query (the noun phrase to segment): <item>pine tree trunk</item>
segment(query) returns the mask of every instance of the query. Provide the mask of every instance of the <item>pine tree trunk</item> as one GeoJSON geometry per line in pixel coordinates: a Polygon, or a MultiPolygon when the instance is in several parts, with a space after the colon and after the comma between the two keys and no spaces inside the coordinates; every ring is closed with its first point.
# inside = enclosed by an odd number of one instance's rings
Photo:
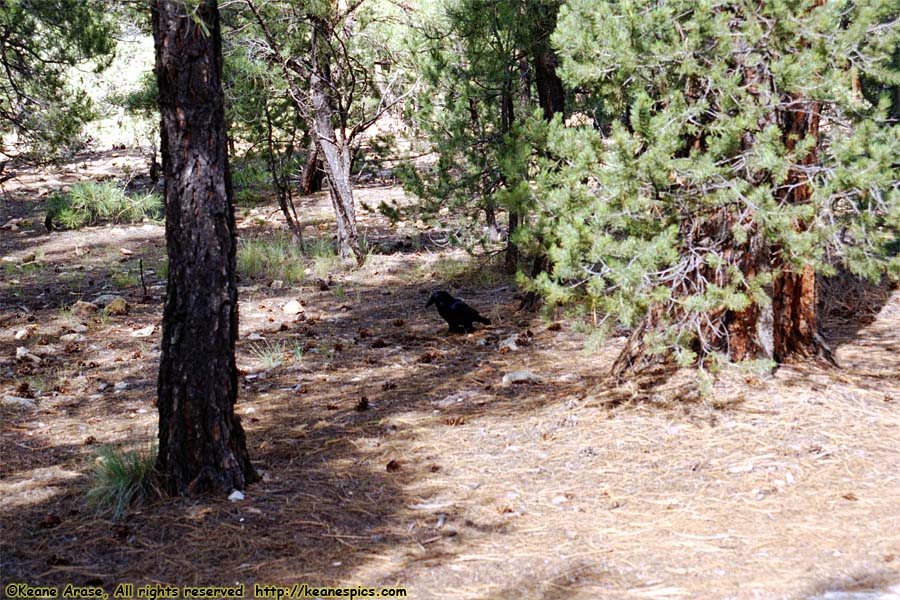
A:
{"type": "Polygon", "coordinates": [[[354,256],[359,263],[363,259],[358,251],[354,200],[350,174],[352,158],[349,143],[340,129],[336,130],[334,124],[334,108],[328,91],[329,79],[326,61],[321,46],[323,36],[328,36],[330,30],[328,25],[323,19],[315,18],[313,22],[312,51],[312,68],[310,83],[314,116],[314,132],[318,148],[324,158],[324,162],[328,176],[328,184],[337,223],[338,249],[342,258],[348,259],[354,256]]]}
{"type": "MultiPolygon", "coordinates": [[[[764,355],[780,363],[796,357],[820,356],[833,363],[834,359],[819,333],[818,322],[816,273],[809,264],[799,270],[782,260],[780,249],[763,242],[756,226],[751,226],[750,240],[742,247],[733,248],[740,256],[741,270],[747,278],[754,277],[759,267],[780,270],[771,288],[772,307],[749,306],[744,312],[727,315],[729,353],[732,360],[742,360],[764,355]]],[[[777,122],[787,151],[792,152],[799,142],[810,136],[818,139],[821,105],[816,102],[801,102],[799,98],[789,95],[779,98],[775,95],[767,65],[753,65],[744,68],[746,85],[760,98],[761,105],[770,107],[771,112],[760,119],[759,130],[777,122]],[[779,100],[791,108],[779,110],[775,105],[779,100]]],[[[805,156],[800,157],[786,180],[775,192],[780,203],[797,204],[809,202],[812,190],[802,167],[818,163],[818,146],[814,145],[805,156]]],[[[800,232],[807,228],[807,223],[796,222],[793,227],[800,232]]]]}
{"type": "MultiPolygon", "coordinates": [[[[795,357],[821,356],[833,363],[834,359],[819,333],[816,273],[812,266],[808,265],[799,270],[780,260],[775,266],[782,269],[782,274],[774,281],[772,297],[774,336],[774,356],[777,361],[785,362],[795,357]]],[[[793,151],[798,142],[809,136],[818,138],[821,106],[818,102],[807,102],[791,110],[784,111],[780,116],[780,125],[786,150],[793,151]]],[[[812,191],[804,171],[796,167],[791,169],[787,179],[778,191],[782,203],[793,204],[807,203],[810,199],[812,191]]],[[[816,144],[798,163],[798,167],[813,165],[818,162],[818,148],[816,144]]],[[[798,232],[806,229],[807,223],[795,222],[794,227],[798,232]]],[[[796,107],[797,98],[788,98],[796,107]]]]}
{"type": "Polygon", "coordinates": [[[234,355],[238,326],[238,309],[235,270],[236,238],[221,79],[222,71],[219,17],[216,1],[204,0],[193,15],[205,24],[205,31],[187,12],[182,0],[153,0],[151,6],[161,118],[162,155],[165,184],[166,235],[169,269],[158,384],[159,450],[157,465],[170,491],[181,495],[242,489],[258,478],[251,465],[240,420],[233,412],[237,393],[237,371],[234,355]]]}

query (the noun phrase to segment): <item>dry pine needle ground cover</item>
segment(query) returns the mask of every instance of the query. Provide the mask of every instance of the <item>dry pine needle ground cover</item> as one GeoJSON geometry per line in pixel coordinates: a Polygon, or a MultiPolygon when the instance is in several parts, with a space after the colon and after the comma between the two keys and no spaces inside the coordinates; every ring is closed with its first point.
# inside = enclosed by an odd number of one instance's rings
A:
{"type": "MultiPolygon", "coordinates": [[[[726,372],[709,395],[700,395],[693,372],[656,369],[620,386],[604,377],[622,341],[612,339],[600,352],[585,353],[585,334],[577,327],[515,312],[515,286],[441,243],[441,236],[410,223],[395,227],[365,210],[360,224],[377,250],[360,271],[311,261],[304,281],[275,290],[265,278],[241,280],[240,413],[254,462],[265,475],[243,501],[167,499],[144,506],[117,522],[97,513],[83,500],[97,444],[146,445],[156,434],[154,402],[162,296],[163,229],[156,225],[108,226],[48,234],[42,227],[41,194],[56,185],[120,167],[137,158],[120,151],[56,174],[29,173],[6,185],[0,220],[24,219],[2,233],[0,255],[32,259],[27,265],[4,262],[0,295],[0,397],[34,395],[34,407],[0,407],[0,511],[2,580],[42,584],[168,583],[177,585],[305,582],[315,585],[405,586],[412,598],[515,599],[590,598],[807,598],[840,591],[831,597],[889,598],[900,578],[900,294],[883,289],[873,298],[848,297],[827,331],[841,369],[787,365],[771,377],[726,372]],[[448,336],[436,312],[423,310],[428,291],[451,287],[495,322],[470,336],[448,336]],[[65,308],[106,291],[125,296],[130,306],[127,315],[76,316],[65,308]],[[525,369],[541,379],[504,385],[502,375],[525,369]],[[262,349],[274,349],[279,366],[263,365],[262,349]],[[282,309],[290,300],[300,300],[302,311],[290,315],[282,309]],[[142,258],[149,297],[135,275],[142,258]],[[512,336],[519,336],[514,351],[498,349],[512,336]],[[21,346],[41,361],[15,356],[21,346]]],[[[241,236],[267,238],[277,232],[280,217],[270,202],[240,213],[241,236]]],[[[327,196],[303,200],[301,210],[310,235],[328,226],[327,196]]],[[[358,194],[367,205],[404,198],[400,189],[376,183],[358,194]]]]}

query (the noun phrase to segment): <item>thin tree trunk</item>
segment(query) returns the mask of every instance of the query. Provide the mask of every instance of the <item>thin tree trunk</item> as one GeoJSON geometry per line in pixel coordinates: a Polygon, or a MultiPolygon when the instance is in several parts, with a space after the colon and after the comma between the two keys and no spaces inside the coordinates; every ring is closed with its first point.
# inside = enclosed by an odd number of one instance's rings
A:
{"type": "Polygon", "coordinates": [[[350,180],[351,160],[349,144],[341,130],[336,130],[334,124],[334,110],[328,89],[329,84],[326,59],[320,46],[320,37],[329,35],[329,25],[322,18],[313,18],[312,50],[312,68],[310,83],[314,116],[314,132],[318,147],[323,156],[328,176],[328,183],[337,222],[338,248],[342,258],[346,259],[355,257],[358,263],[363,259],[357,247],[357,234],[352,184],[350,180]]]}
{"type": "Polygon", "coordinates": [[[301,190],[302,194],[307,195],[321,191],[323,187],[324,173],[322,169],[322,162],[319,158],[318,147],[314,138],[310,143],[301,175],[301,190]]]}
{"type": "MultiPolygon", "coordinates": [[[[301,226],[292,198],[292,190],[289,178],[283,167],[283,158],[276,158],[277,153],[275,147],[274,128],[267,100],[264,107],[267,129],[267,145],[269,157],[269,165],[274,188],[278,196],[279,205],[288,227],[298,244],[302,247],[303,243],[301,226]]],[[[289,158],[293,153],[293,139],[285,152],[289,158]]]]}
{"type": "Polygon", "coordinates": [[[159,450],[157,465],[169,490],[180,495],[210,492],[226,493],[259,479],[250,462],[244,432],[234,410],[238,386],[234,350],[239,325],[235,268],[236,238],[221,81],[222,71],[220,29],[217,2],[205,0],[188,16],[182,0],[153,0],[151,6],[161,118],[162,158],[165,177],[166,236],[169,266],[158,384],[159,450]],[[206,27],[200,27],[193,18],[202,20],[206,27]]]}

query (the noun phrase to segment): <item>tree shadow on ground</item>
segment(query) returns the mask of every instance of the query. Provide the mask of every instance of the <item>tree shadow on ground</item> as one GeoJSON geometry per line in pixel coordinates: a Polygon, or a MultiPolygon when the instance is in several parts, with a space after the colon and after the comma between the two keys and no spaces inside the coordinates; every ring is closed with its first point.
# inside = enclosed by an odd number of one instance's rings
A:
{"type": "Polygon", "coordinates": [[[815,582],[809,586],[808,590],[799,596],[811,600],[888,600],[895,597],[896,592],[900,590],[900,575],[895,571],[885,570],[877,572],[862,572],[856,571],[844,576],[837,576],[824,580],[815,582]]]}
{"type": "MultiPolygon", "coordinates": [[[[421,285],[394,286],[387,298],[378,285],[357,286],[358,300],[348,305],[324,293],[313,303],[322,316],[263,333],[274,341],[299,339],[317,344],[352,337],[330,358],[312,354],[301,366],[273,369],[264,380],[243,377],[238,412],[245,423],[253,462],[265,474],[262,482],[250,487],[246,502],[231,503],[222,498],[166,499],[139,508],[118,523],[97,515],[84,503],[84,477],[60,481],[51,497],[0,508],[5,542],[16,550],[4,556],[3,570],[8,580],[54,585],[68,583],[112,585],[122,581],[195,585],[237,581],[344,583],[377,555],[399,547],[448,559],[467,546],[465,531],[441,528],[408,515],[409,507],[429,500],[407,491],[412,483],[421,483],[442,470],[441,457],[422,449],[407,455],[402,449],[414,446],[422,428],[451,426],[488,414],[522,414],[554,401],[546,392],[551,384],[497,385],[501,372],[491,366],[496,356],[497,330],[482,331],[472,336],[446,336],[446,325],[433,314],[423,312],[425,297],[421,285]],[[435,402],[464,390],[474,394],[444,404],[437,415],[435,402]],[[360,336],[362,327],[374,330],[374,335],[360,336]],[[404,327],[392,322],[404,318],[404,327]]],[[[62,442],[46,429],[25,439],[14,418],[3,430],[5,448],[21,446],[31,454],[28,463],[16,463],[3,478],[10,483],[29,476],[34,465],[53,466],[80,473],[88,471],[90,448],[79,447],[77,440],[62,442]]],[[[66,409],[70,420],[102,415],[121,420],[125,397],[107,396],[69,405],[66,409]]],[[[126,366],[138,396],[151,396],[156,366],[142,356],[126,366]]],[[[493,303],[508,311],[513,304],[509,289],[492,298],[493,291],[484,290],[469,299],[483,306],[493,303]]],[[[114,377],[114,364],[93,374],[98,377],[114,377]]],[[[21,422],[54,417],[33,414],[21,416],[21,422]]],[[[492,526],[472,522],[472,530],[492,526]]]]}
{"type": "Polygon", "coordinates": [[[831,277],[818,277],[819,293],[819,309],[824,334],[834,350],[860,339],[860,332],[875,321],[878,314],[888,302],[893,291],[897,289],[897,284],[884,277],[877,283],[851,273],[845,269],[841,269],[837,274],[831,277]]]}

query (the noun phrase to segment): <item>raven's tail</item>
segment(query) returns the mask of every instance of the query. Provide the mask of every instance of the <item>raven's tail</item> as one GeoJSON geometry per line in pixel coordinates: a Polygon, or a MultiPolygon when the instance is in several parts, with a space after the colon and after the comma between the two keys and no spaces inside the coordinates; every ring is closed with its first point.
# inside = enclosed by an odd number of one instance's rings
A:
{"type": "Polygon", "coordinates": [[[479,314],[476,318],[477,321],[486,325],[490,325],[491,323],[490,319],[487,318],[480,315],[479,314]]]}

